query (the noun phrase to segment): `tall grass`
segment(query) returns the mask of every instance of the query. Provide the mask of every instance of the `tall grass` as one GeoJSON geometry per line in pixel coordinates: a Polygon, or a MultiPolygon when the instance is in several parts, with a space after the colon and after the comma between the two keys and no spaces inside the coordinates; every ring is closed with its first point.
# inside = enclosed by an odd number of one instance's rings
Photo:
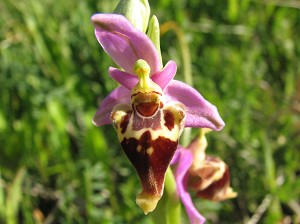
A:
{"type": "MultiPolygon", "coordinates": [[[[114,130],[111,126],[96,128],[90,123],[99,103],[116,85],[107,75],[107,68],[114,63],[106,56],[94,37],[90,16],[96,12],[112,12],[118,1],[42,1],[34,0],[16,1],[2,0],[0,4],[0,61],[0,223],[151,223],[150,219],[141,213],[134,201],[139,185],[137,177],[117,142],[114,130]]],[[[171,28],[162,33],[161,43],[164,62],[171,58],[177,62],[179,69],[176,78],[183,80],[185,69],[182,49],[189,54],[193,84],[205,97],[217,106],[226,123],[224,131],[210,134],[208,151],[221,157],[230,165],[233,188],[240,194],[238,198],[220,203],[213,203],[198,199],[195,204],[210,223],[277,223],[283,220],[288,223],[300,221],[299,201],[300,191],[299,168],[300,158],[300,68],[299,64],[300,50],[300,14],[298,1],[275,1],[233,0],[223,1],[193,0],[183,1],[157,0],[150,2],[152,13],[157,15],[162,26],[166,27],[171,22],[181,29],[182,39],[171,28]]]]}

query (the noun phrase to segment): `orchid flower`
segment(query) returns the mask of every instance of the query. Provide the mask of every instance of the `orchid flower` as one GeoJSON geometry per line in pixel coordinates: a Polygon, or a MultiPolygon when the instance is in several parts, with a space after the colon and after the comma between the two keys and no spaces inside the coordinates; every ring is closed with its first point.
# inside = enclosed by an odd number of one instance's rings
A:
{"type": "Polygon", "coordinates": [[[109,67],[109,75],[122,85],[112,91],[102,102],[93,119],[93,123],[97,126],[113,124],[118,134],[118,138],[125,153],[135,168],[139,176],[142,187],[142,191],[137,197],[136,201],[146,214],[154,210],[163,192],[165,173],[177,148],[179,138],[184,127],[204,127],[216,130],[222,129],[224,124],[215,106],[204,99],[198,91],[184,83],[173,79],[176,73],[176,65],[175,61],[170,61],[163,67],[157,50],[152,42],[145,33],[135,28],[124,16],[115,14],[96,14],[91,18],[95,28],[96,38],[105,51],[121,69],[109,67]]]}
{"type": "Polygon", "coordinates": [[[188,191],[189,188],[196,192],[196,197],[207,199],[213,201],[220,201],[236,197],[237,195],[230,186],[230,178],[228,166],[219,158],[212,156],[205,155],[205,150],[207,146],[207,142],[203,132],[202,132],[201,136],[194,139],[190,145],[186,148],[179,146],[171,162],[172,166],[176,166],[175,171],[175,175],[177,186],[177,192],[185,208],[191,224],[201,224],[205,222],[205,218],[199,213],[193,204],[191,197],[188,191]]]}

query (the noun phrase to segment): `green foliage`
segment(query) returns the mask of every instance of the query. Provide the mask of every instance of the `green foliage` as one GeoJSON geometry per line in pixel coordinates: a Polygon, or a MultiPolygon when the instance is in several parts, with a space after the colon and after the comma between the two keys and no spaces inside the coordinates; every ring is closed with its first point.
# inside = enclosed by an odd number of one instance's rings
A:
{"type": "MultiPolygon", "coordinates": [[[[139,189],[137,176],[119,145],[113,128],[109,126],[98,128],[92,125],[91,120],[99,103],[116,85],[108,76],[107,69],[114,64],[105,54],[95,39],[90,17],[95,12],[112,12],[119,1],[40,1],[34,0],[16,1],[2,0],[0,4],[0,62],[0,223],[57,223],[151,223],[150,219],[142,214],[134,201],[139,189]]],[[[161,46],[164,62],[171,58],[178,63],[177,79],[185,79],[185,73],[191,68],[193,85],[210,101],[217,106],[227,126],[221,132],[208,134],[208,153],[217,155],[226,161],[230,167],[233,188],[239,193],[238,198],[219,203],[214,203],[196,199],[196,206],[207,219],[207,223],[241,223],[254,220],[254,214],[260,223],[276,223],[284,219],[299,222],[299,203],[300,123],[300,69],[299,65],[300,49],[300,14],[298,1],[286,1],[191,0],[183,1],[157,0],[149,2],[153,13],[157,16],[162,27],[168,21],[174,22],[180,30],[166,26],[161,39],[161,46]],[[262,203],[267,198],[271,198],[270,203],[262,203]],[[189,61],[181,56],[188,53],[189,61]],[[265,211],[261,212],[262,205],[266,205],[265,211]]]]}

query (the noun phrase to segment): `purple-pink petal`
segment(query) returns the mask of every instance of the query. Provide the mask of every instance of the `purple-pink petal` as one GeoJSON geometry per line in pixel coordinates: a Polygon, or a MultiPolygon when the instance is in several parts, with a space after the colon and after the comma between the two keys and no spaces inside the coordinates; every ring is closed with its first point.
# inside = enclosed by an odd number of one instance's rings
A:
{"type": "Polygon", "coordinates": [[[178,147],[177,151],[180,153],[175,160],[177,160],[177,167],[175,172],[175,176],[178,194],[182,202],[185,207],[187,213],[191,224],[202,224],[205,222],[205,218],[201,215],[200,214],[194,206],[190,195],[187,190],[187,185],[186,181],[188,171],[193,161],[193,156],[190,151],[187,150],[181,147],[178,147]]]}
{"type": "Polygon", "coordinates": [[[180,158],[181,150],[181,146],[178,146],[177,150],[176,150],[170,163],[170,165],[175,165],[177,162],[178,164],[178,162],[180,158]]]}
{"type": "Polygon", "coordinates": [[[157,72],[151,76],[151,79],[156,83],[164,90],[166,87],[171,81],[174,77],[176,73],[177,69],[177,66],[175,62],[173,61],[169,61],[162,70],[157,72]]]}
{"type": "Polygon", "coordinates": [[[122,68],[128,73],[132,73],[133,67],[135,63],[138,59],[142,59],[146,61],[149,65],[151,69],[150,74],[153,74],[160,70],[162,66],[160,60],[159,55],[154,45],[151,41],[146,34],[133,27],[133,26],[124,16],[116,14],[94,14],[91,19],[95,27],[95,34],[98,41],[108,55],[122,68]]]}
{"type": "Polygon", "coordinates": [[[220,116],[216,107],[203,98],[201,94],[196,90],[190,86],[180,81],[172,80],[169,84],[164,91],[165,97],[166,95],[167,102],[172,101],[178,101],[182,103],[186,106],[186,114],[187,114],[186,118],[185,127],[192,127],[209,128],[215,130],[220,130],[225,126],[224,122],[220,116]]]}
{"type": "MultiPolygon", "coordinates": [[[[151,76],[151,79],[157,84],[164,90],[166,87],[171,81],[175,75],[176,73],[177,67],[175,62],[170,60],[162,70],[157,72],[151,76]]],[[[130,90],[138,83],[138,79],[137,76],[128,73],[112,67],[109,68],[109,73],[112,78],[125,87],[130,90]]]]}
{"type": "Polygon", "coordinates": [[[132,89],[138,82],[138,77],[136,76],[123,71],[121,71],[118,69],[110,67],[109,69],[109,73],[111,77],[123,86],[127,88],[128,90],[132,90],[132,89]]]}
{"type": "Polygon", "coordinates": [[[125,103],[123,104],[130,103],[130,96],[131,92],[126,88],[122,86],[115,88],[104,100],[103,100],[98,109],[92,120],[94,125],[99,126],[110,124],[112,123],[110,117],[113,107],[118,104],[125,103]]]}

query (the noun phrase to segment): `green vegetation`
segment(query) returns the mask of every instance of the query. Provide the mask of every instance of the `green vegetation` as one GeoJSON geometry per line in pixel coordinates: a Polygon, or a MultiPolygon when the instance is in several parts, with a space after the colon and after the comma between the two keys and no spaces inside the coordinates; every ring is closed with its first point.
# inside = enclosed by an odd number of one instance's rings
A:
{"type": "MultiPolygon", "coordinates": [[[[99,103],[117,84],[108,76],[107,69],[114,64],[105,54],[96,40],[90,17],[95,12],[112,12],[117,4],[116,0],[99,1],[1,0],[0,5],[0,203],[0,223],[151,223],[151,219],[143,214],[135,203],[135,196],[139,190],[138,178],[118,143],[116,135],[111,125],[99,128],[92,125],[91,120],[99,103]]],[[[217,107],[226,124],[223,131],[208,134],[208,153],[219,156],[230,165],[232,186],[239,195],[236,199],[215,203],[195,198],[196,206],[207,219],[207,223],[256,223],[300,222],[300,180],[299,176],[300,152],[300,3],[296,0],[242,0],[200,0],[151,0],[151,10],[158,18],[162,27],[161,47],[164,62],[172,58],[178,65],[177,79],[186,79],[217,107]]],[[[194,129],[187,138],[191,139],[198,131],[194,129]]]]}

